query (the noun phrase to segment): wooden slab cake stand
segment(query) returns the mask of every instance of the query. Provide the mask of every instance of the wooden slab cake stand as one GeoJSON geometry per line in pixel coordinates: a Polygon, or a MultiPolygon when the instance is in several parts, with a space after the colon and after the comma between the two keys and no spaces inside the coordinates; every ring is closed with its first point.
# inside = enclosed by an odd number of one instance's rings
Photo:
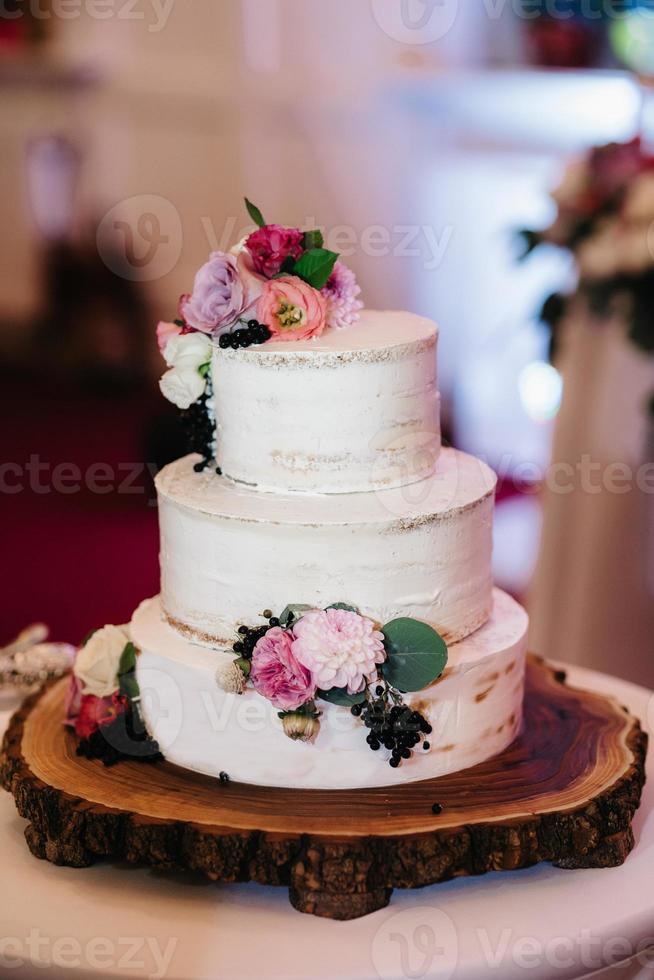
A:
{"type": "Polygon", "coordinates": [[[19,813],[29,821],[25,834],[32,854],[57,864],[83,868],[100,859],[144,863],[163,871],[196,870],[219,882],[252,881],[289,888],[291,904],[300,911],[336,919],[354,919],[387,905],[393,888],[415,888],[465,875],[478,875],[493,870],[514,870],[546,860],[561,868],[611,867],[623,863],[634,843],[631,822],[642,792],[647,737],[634,717],[612,699],[566,686],[564,674],[531,657],[528,667],[524,733],[502,754],[474,768],[440,778],[384,788],[340,791],[287,790],[228,783],[193,774],[164,762],[148,765],[122,761],[110,769],[76,756],[76,739],[61,726],[66,679],[47,686],[27,700],[9,724],[0,757],[0,780],[14,796],[19,813]],[[435,802],[443,806],[440,814],[431,812],[435,802]]]}

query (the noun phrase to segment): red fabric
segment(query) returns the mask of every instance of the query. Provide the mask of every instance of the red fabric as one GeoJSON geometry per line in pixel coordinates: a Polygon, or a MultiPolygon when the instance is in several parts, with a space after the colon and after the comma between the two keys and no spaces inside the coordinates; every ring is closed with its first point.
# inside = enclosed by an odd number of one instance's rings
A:
{"type": "MultiPolygon", "coordinates": [[[[50,627],[52,639],[78,643],[90,629],[109,623],[127,622],[138,601],[159,591],[157,514],[150,480],[144,477],[144,434],[154,414],[152,395],[137,396],[114,393],[109,395],[67,394],[62,389],[41,390],[39,384],[19,385],[5,381],[0,387],[0,407],[3,423],[0,540],[2,551],[0,566],[0,645],[30,622],[43,621],[50,627]],[[81,490],[65,494],[52,487],[56,465],[66,463],[78,468],[81,490]],[[91,465],[102,461],[113,473],[110,493],[92,492],[85,477],[91,465]],[[26,467],[33,455],[47,468],[31,479],[26,467]],[[125,478],[139,471],[139,492],[126,492],[125,478]],[[20,493],[6,492],[21,483],[20,493]]],[[[64,477],[64,485],[70,485],[70,476],[64,477]]]]}

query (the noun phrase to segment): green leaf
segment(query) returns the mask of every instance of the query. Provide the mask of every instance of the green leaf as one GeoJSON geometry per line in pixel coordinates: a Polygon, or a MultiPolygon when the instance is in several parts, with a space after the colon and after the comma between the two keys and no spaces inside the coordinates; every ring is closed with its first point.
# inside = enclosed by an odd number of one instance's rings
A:
{"type": "Polygon", "coordinates": [[[316,697],[336,705],[346,707],[350,707],[356,704],[363,703],[366,697],[365,691],[352,695],[348,693],[346,688],[333,688],[327,691],[318,690],[316,697]]]}
{"type": "Polygon", "coordinates": [[[173,321],[174,325],[178,326],[178,327],[182,328],[185,326],[185,322],[178,318],[173,321]]]}
{"type": "Polygon", "coordinates": [[[134,670],[136,666],[136,647],[130,642],[128,642],[123,650],[119,664],[118,675],[120,677],[134,670]]]}
{"type": "Polygon", "coordinates": [[[130,702],[132,702],[140,697],[140,691],[134,670],[127,673],[120,676],[120,685],[119,690],[122,695],[128,698],[130,702]]]}
{"type": "Polygon", "coordinates": [[[322,289],[328,281],[338,257],[337,253],[321,248],[313,248],[303,254],[293,267],[293,274],[301,278],[310,285],[318,290],[322,289]]]}
{"type": "Polygon", "coordinates": [[[211,362],[207,362],[198,368],[198,373],[205,379],[209,377],[211,369],[211,362]]]}
{"type": "Polygon", "coordinates": [[[246,207],[249,215],[258,227],[264,227],[266,224],[260,209],[246,198],[244,198],[246,207]]]}
{"type": "Polygon", "coordinates": [[[331,604],[326,609],[338,609],[353,612],[359,614],[359,610],[355,607],[351,605],[341,602],[331,604]]]}
{"type": "Polygon", "coordinates": [[[398,618],[382,628],[388,658],[381,668],[384,676],[390,685],[401,692],[411,692],[424,689],[441,675],[447,663],[448,655],[447,647],[442,637],[429,625],[420,621],[408,618],[398,618]]]}
{"type": "Polygon", "coordinates": [[[287,627],[291,621],[297,621],[302,615],[304,613],[315,608],[314,606],[298,603],[294,603],[286,606],[279,618],[282,626],[287,627]]]}
{"type": "Polygon", "coordinates": [[[306,231],[303,236],[303,248],[307,251],[315,249],[322,249],[324,242],[324,238],[322,232],[318,229],[313,229],[315,230],[306,231]]]}

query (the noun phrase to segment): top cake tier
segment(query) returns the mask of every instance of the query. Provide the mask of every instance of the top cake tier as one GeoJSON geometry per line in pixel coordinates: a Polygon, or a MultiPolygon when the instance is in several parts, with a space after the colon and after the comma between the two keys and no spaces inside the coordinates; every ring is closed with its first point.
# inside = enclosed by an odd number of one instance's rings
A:
{"type": "Polygon", "coordinates": [[[422,480],[434,472],[440,449],[439,401],[436,363],[437,327],[429,320],[409,313],[366,311],[349,330],[329,330],[317,339],[294,341],[272,341],[261,346],[234,350],[215,347],[212,358],[213,405],[216,421],[216,461],[225,476],[258,489],[275,492],[345,493],[403,486],[422,480]]]}

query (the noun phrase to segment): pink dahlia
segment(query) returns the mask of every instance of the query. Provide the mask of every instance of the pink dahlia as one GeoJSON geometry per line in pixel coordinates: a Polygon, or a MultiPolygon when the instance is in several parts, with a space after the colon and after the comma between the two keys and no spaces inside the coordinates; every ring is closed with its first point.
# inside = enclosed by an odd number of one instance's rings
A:
{"type": "Polygon", "coordinates": [[[292,647],[293,641],[292,633],[286,631],[279,627],[272,627],[256,645],[253,652],[250,678],[256,691],[271,702],[278,710],[289,711],[297,709],[315,695],[316,687],[309,670],[302,666],[295,657],[292,647]]]}
{"type": "Polygon", "coordinates": [[[327,303],[326,321],[328,327],[336,329],[343,329],[353,325],[359,318],[359,311],[363,308],[363,304],[359,298],[361,291],[354,274],[343,262],[337,261],[330,277],[321,292],[327,303]]]}
{"type": "Polygon", "coordinates": [[[353,612],[340,609],[328,609],[324,611],[316,610],[304,614],[294,627],[294,639],[292,650],[297,661],[310,671],[316,686],[323,691],[334,687],[345,688],[352,694],[360,692],[367,681],[375,679],[377,665],[385,660],[382,632],[376,630],[372,621],[353,612]]]}
{"type": "Polygon", "coordinates": [[[303,253],[303,234],[299,229],[287,228],[278,225],[272,224],[259,228],[247,237],[246,246],[252,257],[255,271],[264,276],[271,278],[281,271],[282,265],[287,258],[297,261],[303,253]]]}

